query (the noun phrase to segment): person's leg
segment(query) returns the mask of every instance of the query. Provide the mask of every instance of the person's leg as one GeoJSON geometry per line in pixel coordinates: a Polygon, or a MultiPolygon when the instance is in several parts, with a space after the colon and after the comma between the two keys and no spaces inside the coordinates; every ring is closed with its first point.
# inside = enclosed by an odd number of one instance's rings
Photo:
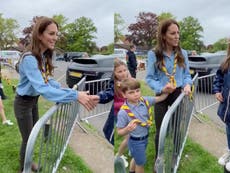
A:
{"type": "Polygon", "coordinates": [[[227,139],[228,149],[230,152],[230,123],[226,123],[226,133],[227,139]]]}
{"type": "Polygon", "coordinates": [[[135,169],[135,173],[144,173],[144,166],[142,166],[136,165],[135,169]]]}
{"type": "Polygon", "coordinates": [[[3,122],[5,122],[7,120],[5,114],[3,104],[1,98],[0,101],[0,113],[2,121],[3,122]]]}
{"type": "Polygon", "coordinates": [[[134,159],[132,158],[130,162],[129,171],[129,173],[135,173],[135,167],[136,165],[134,159]]]}
{"type": "Polygon", "coordinates": [[[31,131],[33,127],[33,125],[32,114],[28,115],[23,118],[17,118],[17,120],[18,124],[22,139],[22,141],[20,149],[20,165],[22,171],[24,167],[24,165],[25,153],[28,139],[31,131]]]}
{"type": "Polygon", "coordinates": [[[127,136],[124,136],[124,138],[119,147],[118,152],[118,156],[119,156],[123,155],[125,151],[127,148],[128,143],[129,135],[125,135],[127,136]]]}
{"type": "Polygon", "coordinates": [[[146,154],[145,154],[147,146],[148,139],[140,140],[141,141],[129,139],[128,144],[128,146],[135,163],[135,173],[143,173],[144,169],[144,166],[146,162],[146,154]]]}
{"type": "MultiPolygon", "coordinates": [[[[155,138],[155,157],[154,161],[157,157],[158,153],[158,150],[159,136],[161,124],[165,114],[167,112],[168,106],[166,99],[165,101],[158,103],[155,104],[154,109],[154,117],[156,129],[155,138]]],[[[155,164],[155,161],[154,162],[155,164]]]]}
{"type": "Polygon", "coordinates": [[[21,134],[22,140],[20,151],[20,170],[22,171],[24,167],[24,163],[26,147],[29,136],[33,127],[33,117],[32,112],[34,105],[34,101],[32,100],[24,100],[21,98],[17,96],[16,97],[14,103],[14,111],[17,121],[19,129],[21,134]]]}
{"type": "Polygon", "coordinates": [[[108,141],[113,145],[114,145],[114,133],[113,135],[114,129],[114,112],[113,105],[111,109],[111,110],[107,119],[104,125],[103,130],[105,136],[108,141]]]}

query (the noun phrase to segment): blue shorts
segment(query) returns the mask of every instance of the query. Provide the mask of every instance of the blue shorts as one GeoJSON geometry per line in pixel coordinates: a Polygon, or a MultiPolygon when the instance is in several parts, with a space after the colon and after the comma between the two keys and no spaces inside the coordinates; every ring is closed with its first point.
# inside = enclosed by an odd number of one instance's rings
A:
{"type": "Polygon", "coordinates": [[[146,152],[145,154],[146,150],[148,141],[148,138],[146,138],[146,139],[138,141],[136,140],[129,139],[128,143],[128,147],[130,151],[132,157],[134,158],[136,165],[141,166],[143,166],[146,162],[146,152]]]}

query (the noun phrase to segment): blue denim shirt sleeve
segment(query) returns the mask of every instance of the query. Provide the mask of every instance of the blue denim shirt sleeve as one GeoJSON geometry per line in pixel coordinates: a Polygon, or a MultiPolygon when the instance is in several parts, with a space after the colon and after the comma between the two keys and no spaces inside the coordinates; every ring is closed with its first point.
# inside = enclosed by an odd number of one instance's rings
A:
{"type": "Polygon", "coordinates": [[[160,77],[162,76],[159,75],[160,71],[155,68],[156,57],[154,52],[153,51],[149,51],[147,56],[148,60],[147,64],[147,68],[146,81],[149,86],[153,91],[154,89],[156,93],[161,93],[162,90],[164,86],[162,85],[160,77]]]}
{"type": "Polygon", "coordinates": [[[214,79],[213,84],[212,93],[215,94],[221,92],[222,90],[223,85],[224,81],[224,74],[223,74],[221,69],[219,68],[216,73],[216,75],[214,79]]]}
{"type": "Polygon", "coordinates": [[[61,88],[61,84],[53,79],[54,78],[49,78],[48,82],[52,87],[57,88],[61,88]]]}
{"type": "Polygon", "coordinates": [[[39,70],[37,61],[35,57],[31,55],[28,56],[25,56],[19,66],[20,81],[19,82],[17,89],[17,93],[20,95],[27,95],[34,96],[41,95],[48,100],[55,102],[65,102],[76,101],[77,99],[77,91],[67,88],[56,88],[56,83],[54,88],[49,82],[45,83],[40,70],[39,70]]]}
{"type": "Polygon", "coordinates": [[[190,72],[189,67],[188,56],[187,51],[183,50],[182,49],[182,53],[183,55],[185,60],[185,64],[184,73],[183,72],[184,76],[182,88],[186,86],[185,85],[189,84],[190,86],[194,83],[192,81],[190,72]]]}

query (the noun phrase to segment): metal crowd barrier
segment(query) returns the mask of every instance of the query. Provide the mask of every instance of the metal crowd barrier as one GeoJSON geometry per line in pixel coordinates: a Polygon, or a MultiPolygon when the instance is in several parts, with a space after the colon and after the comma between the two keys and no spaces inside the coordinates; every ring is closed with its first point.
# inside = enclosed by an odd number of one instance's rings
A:
{"type": "MultiPolygon", "coordinates": [[[[82,106],[80,104],[80,113],[79,117],[81,121],[85,121],[85,122],[89,123],[88,120],[92,118],[94,118],[105,115],[107,116],[113,103],[111,102],[110,102],[106,104],[98,104],[96,108],[89,112],[82,106]]],[[[89,94],[96,94],[100,91],[106,90],[109,86],[109,84],[110,78],[106,78],[104,79],[88,81],[85,82],[85,90],[87,90],[91,93],[89,94]]]]}
{"type": "Polygon", "coordinates": [[[215,75],[216,74],[211,74],[209,75],[198,77],[198,85],[196,93],[195,102],[195,106],[194,104],[195,110],[195,114],[200,113],[205,110],[211,107],[212,106],[216,105],[218,102],[215,97],[212,93],[212,86],[215,75]]]}
{"type": "MultiPolygon", "coordinates": [[[[66,103],[57,104],[50,108],[39,120],[35,125],[32,130],[27,143],[26,153],[25,156],[24,169],[23,173],[31,173],[31,168],[32,162],[36,162],[42,169],[41,173],[54,173],[57,171],[58,167],[66,149],[68,143],[75,124],[76,124],[78,117],[79,113],[79,104],[76,100],[76,102],[66,103]]],[[[82,89],[84,85],[85,77],[76,85],[80,89],[82,89]]]]}
{"type": "MultiPolygon", "coordinates": [[[[191,120],[194,104],[194,100],[187,96],[186,97],[184,93],[181,93],[180,95],[167,111],[161,125],[159,140],[158,154],[155,166],[157,173],[176,173],[179,163],[181,156],[186,140],[187,137],[189,124],[191,120]]],[[[195,88],[195,90],[198,83],[197,76],[199,75],[196,75],[193,80],[195,88]]]]}

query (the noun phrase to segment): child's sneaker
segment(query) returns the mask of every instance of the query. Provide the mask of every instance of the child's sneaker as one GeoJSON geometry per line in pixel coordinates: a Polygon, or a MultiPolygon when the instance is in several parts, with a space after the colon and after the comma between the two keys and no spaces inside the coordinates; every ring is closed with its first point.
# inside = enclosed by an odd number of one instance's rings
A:
{"type": "Polygon", "coordinates": [[[6,120],[1,123],[4,125],[9,125],[9,126],[13,125],[13,121],[12,123],[10,120],[6,120]]]}
{"type": "MultiPolygon", "coordinates": [[[[223,166],[225,166],[226,163],[230,161],[230,151],[229,151],[223,155],[218,159],[218,163],[223,166]]],[[[230,169],[230,162],[229,164],[229,171],[230,169]]]]}
{"type": "Polygon", "coordinates": [[[127,157],[123,155],[119,157],[123,160],[123,161],[126,168],[128,167],[128,164],[127,157]]]}

